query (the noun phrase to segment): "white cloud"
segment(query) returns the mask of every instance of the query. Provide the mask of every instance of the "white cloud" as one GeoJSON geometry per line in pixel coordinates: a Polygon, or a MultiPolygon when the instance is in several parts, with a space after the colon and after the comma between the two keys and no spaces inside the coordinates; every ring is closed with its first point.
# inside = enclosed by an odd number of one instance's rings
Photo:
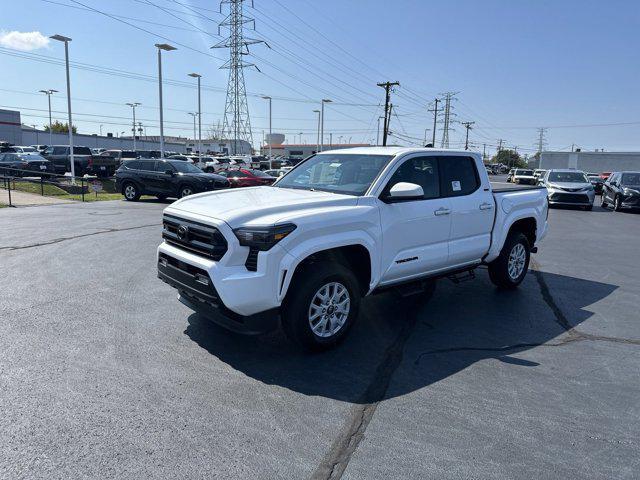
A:
{"type": "Polygon", "coordinates": [[[9,31],[11,32],[2,31],[0,34],[0,45],[5,47],[23,51],[30,51],[42,48],[48,46],[50,40],[48,38],[37,31],[31,32],[27,32],[9,31]]]}

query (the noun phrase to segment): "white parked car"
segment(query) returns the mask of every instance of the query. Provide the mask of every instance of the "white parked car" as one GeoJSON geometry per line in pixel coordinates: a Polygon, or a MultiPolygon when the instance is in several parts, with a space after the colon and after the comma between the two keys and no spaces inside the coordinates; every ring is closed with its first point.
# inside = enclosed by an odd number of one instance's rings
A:
{"type": "Polygon", "coordinates": [[[487,264],[490,279],[501,288],[516,288],[527,274],[530,255],[547,233],[547,191],[540,186],[493,190],[479,154],[463,151],[385,147],[368,147],[324,152],[311,157],[271,185],[197,194],[177,201],[164,210],[163,242],[158,249],[158,277],[178,290],[180,301],[195,311],[232,330],[253,333],[265,332],[281,324],[289,338],[309,349],[327,348],[342,339],[357,316],[361,298],[379,290],[391,288],[431,292],[436,278],[462,276],[470,277],[476,267],[487,264]]]}
{"type": "Polygon", "coordinates": [[[230,164],[229,159],[221,157],[202,156],[197,164],[203,171],[210,173],[215,173],[228,170],[230,164]]]}
{"type": "Polygon", "coordinates": [[[595,189],[591,182],[582,171],[567,169],[552,169],[547,171],[541,180],[542,184],[546,187],[548,194],[548,200],[551,205],[566,205],[581,206],[588,210],[592,210],[595,197],[595,189]]]}
{"type": "Polygon", "coordinates": [[[534,175],[533,170],[527,169],[521,169],[519,168],[514,171],[512,178],[512,182],[516,184],[520,184],[535,185],[537,184],[537,179],[534,175]]]}
{"type": "Polygon", "coordinates": [[[35,147],[29,146],[14,146],[12,147],[16,153],[39,153],[37,149],[35,147]]]}

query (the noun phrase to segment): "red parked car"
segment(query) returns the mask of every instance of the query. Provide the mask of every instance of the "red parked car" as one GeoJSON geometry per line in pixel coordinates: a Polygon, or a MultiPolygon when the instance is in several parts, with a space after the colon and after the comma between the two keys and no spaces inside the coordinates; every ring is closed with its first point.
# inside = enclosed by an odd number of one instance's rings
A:
{"type": "Polygon", "coordinates": [[[607,180],[611,174],[611,172],[603,172],[601,173],[600,173],[599,177],[604,180],[607,180]]]}
{"type": "Polygon", "coordinates": [[[225,176],[229,181],[231,187],[239,187],[258,186],[271,185],[277,179],[259,170],[247,169],[236,169],[227,171],[219,172],[219,175],[225,176]]]}

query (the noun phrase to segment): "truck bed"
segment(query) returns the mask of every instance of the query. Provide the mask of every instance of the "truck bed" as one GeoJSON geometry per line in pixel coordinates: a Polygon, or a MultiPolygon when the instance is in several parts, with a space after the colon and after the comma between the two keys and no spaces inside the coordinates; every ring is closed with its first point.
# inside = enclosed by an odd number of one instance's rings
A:
{"type": "Polygon", "coordinates": [[[534,189],[540,189],[544,188],[543,186],[529,185],[519,185],[503,182],[490,182],[492,187],[492,191],[495,193],[499,193],[519,191],[524,191],[534,189]]]}

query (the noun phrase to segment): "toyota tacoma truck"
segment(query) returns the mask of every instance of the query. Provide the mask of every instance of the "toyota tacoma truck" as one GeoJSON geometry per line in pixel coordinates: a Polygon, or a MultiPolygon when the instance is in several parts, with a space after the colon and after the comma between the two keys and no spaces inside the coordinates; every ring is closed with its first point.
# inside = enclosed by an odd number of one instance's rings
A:
{"type": "Polygon", "coordinates": [[[302,162],[272,185],[197,194],[177,201],[163,211],[163,242],[157,249],[158,278],[177,289],[179,300],[197,313],[235,331],[258,334],[280,326],[290,339],[307,349],[326,349],[342,339],[356,320],[361,298],[390,288],[406,292],[431,291],[436,278],[448,277],[455,281],[472,278],[475,268],[486,264],[491,281],[501,289],[516,288],[527,274],[530,256],[547,233],[548,197],[544,187],[492,188],[479,153],[425,148],[368,147],[318,153],[302,162]]]}

